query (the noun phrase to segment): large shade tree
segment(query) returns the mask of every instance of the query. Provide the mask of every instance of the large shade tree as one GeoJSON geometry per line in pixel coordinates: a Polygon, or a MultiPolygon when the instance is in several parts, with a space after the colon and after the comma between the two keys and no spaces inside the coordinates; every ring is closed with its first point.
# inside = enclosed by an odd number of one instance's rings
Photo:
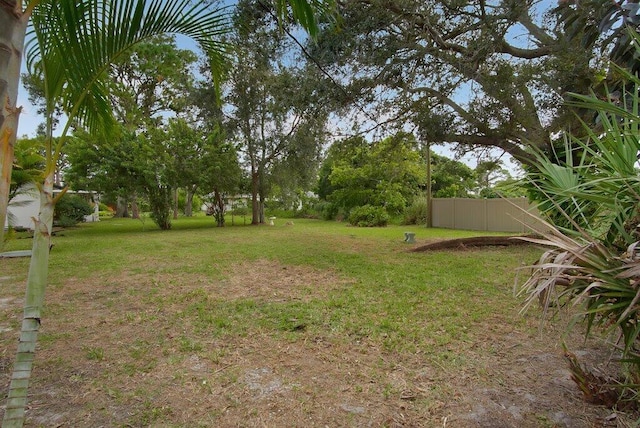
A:
{"type": "Polygon", "coordinates": [[[141,141],[137,140],[135,134],[126,130],[123,125],[111,132],[109,136],[91,134],[83,130],[76,130],[68,140],[65,146],[65,153],[68,165],[64,170],[64,183],[75,190],[92,190],[104,196],[103,202],[114,201],[116,204],[116,215],[120,217],[129,216],[128,205],[124,202],[132,195],[140,193],[141,159],[144,159],[143,155],[147,153],[141,145],[141,141]]]}
{"type": "MultiPolygon", "coordinates": [[[[133,217],[138,217],[137,196],[144,196],[139,189],[151,188],[151,194],[157,194],[153,185],[142,181],[142,177],[153,175],[141,173],[148,170],[139,165],[149,165],[148,159],[138,156],[152,151],[134,150],[127,147],[139,147],[144,141],[137,137],[142,133],[148,133],[162,125],[168,115],[179,114],[186,109],[186,99],[194,80],[190,67],[196,60],[196,55],[193,51],[178,48],[173,36],[161,35],[137,44],[125,58],[120,58],[109,67],[108,78],[105,79],[114,116],[121,129],[110,131],[108,136],[101,136],[77,130],[71,147],[67,144],[66,157],[74,157],[69,176],[77,185],[80,170],[98,169],[106,173],[107,177],[90,190],[102,191],[117,200],[116,217],[129,216],[128,207],[131,203],[133,217]],[[93,168],[87,167],[93,163],[93,168]]],[[[31,101],[41,106],[42,111],[46,111],[46,100],[44,96],[44,82],[36,75],[26,75],[25,82],[31,101]]],[[[163,156],[151,155],[157,165],[163,156]]]]}
{"type": "Polygon", "coordinates": [[[408,125],[427,131],[437,122],[439,128],[430,142],[454,143],[461,149],[496,148],[525,163],[533,162],[530,147],[546,150],[551,146],[551,134],[576,123],[575,118],[562,104],[566,91],[584,93],[597,81],[600,68],[599,55],[593,44],[587,49],[582,46],[579,37],[568,37],[563,25],[551,11],[555,4],[533,0],[478,2],[405,0],[395,1],[372,0],[340,2],[343,20],[340,26],[323,32],[313,53],[335,80],[346,88],[345,103],[359,102],[352,111],[358,121],[377,127],[384,123],[402,129],[408,125]]]}
{"type": "MultiPolygon", "coordinates": [[[[141,154],[150,154],[150,158],[143,158],[138,160],[140,164],[146,165],[141,174],[137,174],[138,180],[129,181],[132,185],[119,189],[117,216],[131,204],[134,217],[138,216],[137,207],[137,197],[146,196],[152,206],[157,208],[151,216],[155,219],[163,218],[158,224],[164,229],[170,228],[168,212],[161,212],[157,210],[168,210],[168,204],[164,201],[172,189],[167,187],[166,178],[158,176],[157,171],[168,171],[162,164],[166,157],[161,142],[156,138],[148,138],[154,130],[163,125],[167,116],[179,115],[187,108],[186,100],[194,82],[191,68],[197,57],[192,51],[178,48],[174,37],[162,36],[138,44],[126,58],[115,63],[110,69],[110,98],[114,107],[114,115],[126,130],[124,136],[134,134],[137,146],[146,145],[149,150],[137,152],[141,154]],[[143,189],[145,195],[139,194],[138,189],[143,189]],[[125,191],[129,186],[129,194],[125,191]]],[[[139,169],[138,165],[131,166],[139,169]]]]}
{"type": "MultiPolygon", "coordinates": [[[[0,107],[0,224],[4,224],[6,216],[14,148],[21,109],[17,104],[17,98],[20,79],[20,72],[24,57],[24,44],[28,26],[34,16],[38,15],[51,0],[5,0],[0,3],[0,96],[4,101],[0,107]]],[[[336,15],[335,0],[273,0],[262,2],[263,6],[272,10],[281,22],[295,20],[315,38],[319,28],[318,21],[319,16],[334,19],[336,15]]],[[[153,6],[149,1],[129,2],[115,2],[117,7],[124,13],[118,17],[121,22],[111,21],[109,29],[113,32],[135,33],[134,27],[126,21],[131,17],[140,18],[139,7],[149,3],[149,7],[157,12],[162,10],[165,20],[160,22],[170,24],[178,19],[189,21],[208,3],[216,3],[211,1],[202,1],[192,2],[174,0],[165,5],[164,3],[153,6]],[[190,3],[194,5],[189,14],[181,14],[181,10],[185,10],[190,3]],[[117,29],[118,24],[126,24],[122,27],[117,29]]],[[[111,1],[77,1],[79,6],[87,4],[110,5],[111,1]]],[[[75,39],[57,40],[64,45],[76,45],[75,39]]],[[[0,246],[4,241],[4,228],[0,228],[0,246]]],[[[214,54],[213,63],[221,65],[220,57],[214,54]]],[[[76,22],[79,28],[87,24],[86,19],[76,22]]],[[[220,14],[210,16],[212,23],[219,18],[220,14]]],[[[153,30],[162,33],[162,27],[156,26],[153,30]]],[[[182,29],[195,32],[195,27],[182,29]]],[[[70,8],[76,3],[66,2],[70,8]]],[[[216,23],[211,29],[215,32],[216,23]]],[[[96,64],[88,64],[89,68],[96,64]]]]}
{"type": "Polygon", "coordinates": [[[252,224],[264,223],[264,202],[269,194],[274,167],[291,167],[303,157],[308,166],[319,157],[322,135],[327,117],[326,104],[321,101],[317,90],[310,82],[317,80],[317,75],[310,71],[295,66],[290,59],[291,51],[290,40],[276,25],[272,16],[260,6],[260,2],[246,0],[239,2],[235,17],[236,29],[231,39],[234,46],[234,64],[229,76],[224,100],[228,105],[227,114],[232,131],[241,148],[251,179],[252,211],[252,224]]]}

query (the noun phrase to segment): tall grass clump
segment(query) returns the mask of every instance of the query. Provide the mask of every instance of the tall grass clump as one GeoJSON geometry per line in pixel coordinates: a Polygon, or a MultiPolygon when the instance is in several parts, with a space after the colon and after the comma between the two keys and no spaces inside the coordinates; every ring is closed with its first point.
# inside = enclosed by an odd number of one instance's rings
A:
{"type": "MultiPolygon", "coordinates": [[[[583,123],[586,137],[566,136],[562,149],[550,154],[537,154],[536,171],[528,175],[533,192],[537,197],[540,210],[546,219],[546,229],[537,231],[543,237],[533,240],[549,247],[537,263],[520,292],[527,297],[525,309],[541,301],[546,315],[553,308],[580,307],[578,317],[586,324],[588,337],[597,330],[609,333],[611,349],[618,354],[624,377],[616,387],[606,386],[618,390],[617,398],[626,397],[636,404],[640,383],[640,236],[639,232],[640,180],[638,173],[638,154],[640,150],[640,113],[639,104],[640,78],[616,67],[616,72],[625,77],[621,95],[609,93],[604,97],[574,95],[573,106],[594,111],[597,117],[594,124],[583,123]]],[[[594,381],[576,365],[571,354],[567,354],[574,378],[591,401],[599,402],[604,390],[589,389],[587,383],[594,381]]]]}

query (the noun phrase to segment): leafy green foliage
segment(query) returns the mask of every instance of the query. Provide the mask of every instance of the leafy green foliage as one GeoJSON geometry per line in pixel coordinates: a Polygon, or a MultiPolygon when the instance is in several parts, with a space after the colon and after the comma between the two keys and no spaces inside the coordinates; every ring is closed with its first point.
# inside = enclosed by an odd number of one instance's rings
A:
{"type": "Polygon", "coordinates": [[[334,204],[337,208],[347,213],[355,208],[367,205],[380,207],[390,215],[396,215],[402,213],[408,202],[424,182],[426,173],[416,149],[417,143],[412,135],[401,133],[371,144],[360,137],[355,137],[336,143],[332,146],[322,167],[319,182],[319,196],[334,204]]]}
{"type": "Polygon", "coordinates": [[[219,214],[218,219],[219,224],[223,224],[224,208],[223,200],[225,196],[237,192],[240,188],[242,177],[242,172],[239,161],[237,149],[230,142],[226,140],[223,132],[219,129],[215,129],[208,135],[203,137],[201,154],[196,163],[196,170],[199,175],[198,185],[207,196],[207,202],[218,207],[219,214]],[[217,205],[213,199],[218,198],[217,205]]]}
{"type": "Polygon", "coordinates": [[[170,187],[159,184],[155,186],[151,185],[147,188],[148,199],[151,211],[151,219],[163,230],[167,230],[171,229],[171,221],[170,212],[172,205],[172,193],[170,187]]]}
{"type": "Polygon", "coordinates": [[[497,181],[489,187],[484,187],[480,189],[478,196],[482,198],[498,198],[502,197],[506,198],[527,197],[528,195],[526,183],[520,179],[509,177],[502,180],[497,181]]]}
{"type": "Polygon", "coordinates": [[[601,65],[597,47],[581,48],[579,29],[577,38],[569,37],[556,25],[555,16],[551,12],[553,2],[502,2],[494,4],[483,2],[427,2],[419,0],[392,1],[357,1],[339,2],[344,25],[326,25],[313,48],[315,55],[338,81],[344,81],[351,90],[345,104],[357,99],[371,117],[383,117],[401,129],[410,123],[418,128],[423,141],[434,143],[447,142],[459,145],[462,150],[497,147],[527,164],[531,159],[528,147],[547,148],[550,143],[549,135],[575,123],[575,117],[562,102],[565,92],[585,92],[600,75],[601,65]],[[473,87],[468,96],[462,96],[458,88],[473,87]],[[522,37],[510,37],[517,32],[522,37]]]}
{"type": "Polygon", "coordinates": [[[302,27],[306,29],[311,37],[316,37],[319,30],[318,21],[337,20],[336,2],[333,0],[328,1],[316,0],[305,1],[295,0],[276,0],[275,3],[277,15],[281,24],[288,20],[288,11],[290,10],[294,20],[298,22],[302,27]]]}
{"type": "Polygon", "coordinates": [[[180,211],[186,215],[190,211],[193,215],[193,212],[199,212],[203,204],[202,198],[198,195],[192,195],[191,199],[188,198],[187,192],[179,189],[178,194],[178,207],[180,211]],[[189,208],[189,202],[191,205],[189,208]]]}
{"type": "MultiPolygon", "coordinates": [[[[219,39],[228,29],[227,17],[203,2],[193,5],[187,0],[168,1],[154,5],[142,0],[132,0],[115,3],[97,0],[88,2],[73,3],[63,2],[38,2],[32,17],[33,35],[26,47],[27,64],[31,74],[43,76],[47,112],[52,113],[59,107],[74,119],[94,130],[104,129],[113,125],[112,108],[105,79],[108,68],[134,45],[153,36],[176,33],[192,37],[205,48],[209,55],[219,60],[211,64],[216,66],[214,76],[220,76],[224,55],[224,46],[219,39]]],[[[49,116],[47,129],[53,125],[49,116]]]]}
{"type": "Polygon", "coordinates": [[[160,35],[140,43],[131,49],[126,57],[120,58],[110,67],[106,83],[110,92],[115,117],[130,130],[139,130],[162,122],[161,114],[168,112],[182,113],[189,108],[190,96],[194,83],[192,68],[198,57],[191,51],[178,48],[174,36],[160,35]]]}
{"type": "MultiPolygon", "coordinates": [[[[273,19],[273,15],[249,1],[240,1],[235,13],[236,30],[231,39],[234,46],[234,66],[230,71],[224,101],[228,106],[225,113],[229,120],[227,125],[233,134],[241,152],[250,177],[252,201],[252,224],[264,222],[264,201],[272,195],[272,190],[275,185],[285,194],[297,194],[315,178],[315,170],[319,157],[328,113],[323,93],[317,86],[323,81],[318,75],[317,67],[301,67],[302,62],[292,63],[287,57],[292,54],[291,40],[280,31],[273,19]]],[[[321,5],[314,1],[308,4],[321,5]]]]}
{"type": "Polygon", "coordinates": [[[640,28],[640,18],[638,2],[623,0],[615,2],[604,0],[586,0],[578,2],[572,0],[558,2],[557,13],[566,32],[569,37],[580,41],[584,49],[591,49],[601,43],[601,50],[609,52],[609,58],[622,67],[636,73],[640,67],[633,42],[635,37],[634,33],[640,28]]]}
{"type": "Polygon", "coordinates": [[[93,210],[88,202],[82,197],[78,195],[66,194],[60,198],[56,204],[54,212],[54,223],[60,226],[65,227],[73,226],[80,222],[84,221],[84,216],[91,214],[93,210]]]}
{"type": "Polygon", "coordinates": [[[42,143],[41,139],[21,139],[16,142],[14,149],[14,166],[11,176],[11,180],[9,192],[9,200],[15,197],[21,190],[24,191],[25,186],[39,182],[42,176],[42,171],[44,167],[45,160],[41,153],[42,143]]]}
{"type": "Polygon", "coordinates": [[[458,197],[470,197],[470,193],[474,188],[476,184],[476,175],[472,169],[463,163],[434,153],[432,153],[432,189],[433,197],[443,198],[458,197]]]}
{"type": "Polygon", "coordinates": [[[357,207],[351,210],[348,220],[351,225],[362,227],[374,227],[385,226],[388,224],[390,217],[384,208],[379,206],[372,206],[367,204],[363,206],[357,207]]]}
{"type": "Polygon", "coordinates": [[[566,138],[562,152],[553,154],[551,158],[539,153],[538,171],[530,174],[534,187],[534,197],[541,202],[540,209],[568,233],[581,233],[581,228],[591,236],[601,239],[610,247],[616,245],[625,248],[640,238],[635,229],[634,219],[638,213],[638,198],[637,155],[640,149],[637,137],[640,130],[637,119],[640,113],[637,92],[640,80],[630,76],[632,89],[624,95],[623,105],[630,99],[632,108],[628,110],[616,104],[590,97],[577,96],[577,104],[588,106],[598,111],[598,123],[593,129],[586,124],[587,138],[582,140],[571,137],[566,138]]]}
{"type": "Polygon", "coordinates": [[[133,133],[127,131],[123,128],[117,128],[112,134],[110,138],[90,134],[81,130],[76,130],[73,136],[68,141],[66,148],[66,157],[69,163],[64,173],[64,178],[70,187],[77,190],[94,190],[106,195],[108,199],[114,199],[118,196],[126,196],[141,190],[138,178],[142,176],[143,156],[147,151],[140,140],[136,139],[133,133]]]}
{"type": "Polygon", "coordinates": [[[169,209],[173,206],[166,200],[166,188],[183,188],[191,198],[199,189],[208,194],[214,190],[231,191],[237,186],[240,174],[235,148],[224,141],[224,135],[215,129],[206,134],[204,129],[182,117],[165,119],[160,116],[161,112],[169,110],[179,113],[185,108],[191,82],[189,67],[194,60],[193,53],[177,49],[174,38],[158,37],[133,49],[131,62],[121,61],[111,68],[111,88],[117,116],[124,124],[107,138],[78,131],[68,149],[71,165],[65,177],[74,186],[99,190],[111,198],[149,199],[149,208],[155,211],[152,217],[164,230],[170,227],[169,209]]]}
{"type": "Polygon", "coordinates": [[[416,196],[411,204],[405,209],[403,223],[408,225],[411,224],[422,224],[422,225],[426,224],[428,212],[427,198],[423,195],[419,196],[416,196]]]}
{"type": "Polygon", "coordinates": [[[502,160],[487,160],[478,162],[474,170],[478,187],[476,191],[478,196],[484,198],[513,197],[517,197],[526,196],[526,192],[520,184],[518,180],[513,178],[510,173],[503,165],[502,160]]]}

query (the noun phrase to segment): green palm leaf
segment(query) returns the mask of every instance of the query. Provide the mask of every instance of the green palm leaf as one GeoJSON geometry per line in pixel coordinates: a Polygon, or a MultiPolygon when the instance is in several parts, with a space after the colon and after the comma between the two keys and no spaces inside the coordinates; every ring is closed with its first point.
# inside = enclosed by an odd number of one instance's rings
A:
{"type": "Polygon", "coordinates": [[[319,32],[318,18],[323,17],[330,20],[334,20],[337,15],[336,10],[336,2],[332,0],[276,0],[275,3],[277,15],[281,23],[285,20],[289,7],[294,19],[302,25],[309,33],[314,38],[319,32]]]}
{"type": "Polygon", "coordinates": [[[229,25],[228,15],[224,9],[212,9],[207,2],[192,2],[188,0],[171,0],[159,2],[151,2],[143,0],[125,0],[61,1],[49,0],[42,2],[34,9],[29,41],[26,50],[27,64],[30,72],[40,76],[44,83],[47,112],[51,115],[58,106],[70,117],[69,125],[74,120],[93,131],[106,128],[112,123],[111,107],[103,80],[111,64],[137,43],[160,34],[182,34],[195,40],[211,57],[212,73],[220,81],[226,54],[226,47],[220,38],[228,31],[229,25]]]}

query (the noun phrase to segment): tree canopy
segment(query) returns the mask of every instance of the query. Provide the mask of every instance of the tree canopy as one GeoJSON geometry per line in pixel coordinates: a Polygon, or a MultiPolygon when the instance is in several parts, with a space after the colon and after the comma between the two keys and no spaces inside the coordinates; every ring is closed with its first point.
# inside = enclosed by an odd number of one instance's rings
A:
{"type": "Polygon", "coordinates": [[[335,213],[340,210],[347,216],[352,209],[366,205],[382,207],[391,215],[396,215],[402,212],[425,181],[425,170],[418,151],[416,141],[412,135],[401,133],[377,142],[369,143],[361,137],[354,137],[336,142],[331,147],[321,168],[318,192],[320,198],[328,201],[334,206],[330,209],[335,213]]]}
{"type": "Polygon", "coordinates": [[[223,99],[228,128],[234,140],[240,148],[251,182],[252,208],[252,224],[264,223],[264,203],[269,194],[275,172],[279,172],[282,179],[284,171],[290,178],[280,182],[290,184],[303,180],[309,181],[312,175],[305,171],[313,171],[319,157],[328,113],[322,98],[317,95],[321,92],[314,84],[317,80],[317,72],[312,68],[305,68],[292,51],[291,40],[283,34],[271,15],[251,1],[240,1],[235,16],[236,27],[229,41],[234,47],[233,52],[234,62],[226,84],[223,99]]]}
{"type": "Polygon", "coordinates": [[[496,148],[510,154],[521,162],[529,163],[534,159],[530,148],[549,150],[553,133],[573,125],[575,118],[562,103],[567,91],[585,93],[598,79],[601,66],[597,52],[582,47],[579,38],[569,37],[555,15],[539,1],[515,2],[469,2],[401,0],[392,2],[377,0],[356,0],[340,3],[342,20],[339,26],[328,26],[320,35],[317,44],[311,46],[314,56],[337,83],[345,87],[344,102],[355,115],[372,127],[388,126],[415,129],[424,141],[456,143],[460,150],[496,148]]]}

